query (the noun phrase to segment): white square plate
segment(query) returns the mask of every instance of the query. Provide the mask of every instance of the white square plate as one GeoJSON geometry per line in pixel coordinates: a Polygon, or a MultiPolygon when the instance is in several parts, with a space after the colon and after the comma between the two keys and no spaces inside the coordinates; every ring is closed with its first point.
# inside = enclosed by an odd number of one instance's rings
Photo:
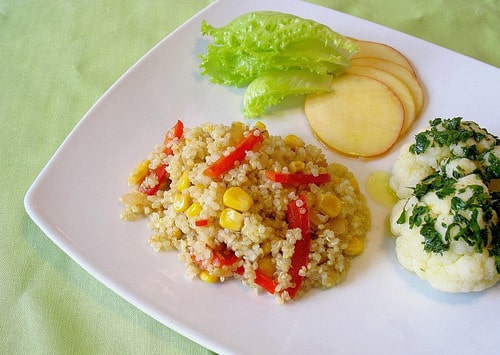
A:
{"type": "MultiPolygon", "coordinates": [[[[404,53],[413,61],[427,90],[428,103],[408,140],[432,118],[462,116],[467,120],[474,120],[497,136],[500,131],[500,71],[496,68],[412,37],[348,15],[300,1],[234,0],[218,0],[164,39],[118,80],[81,120],[42,171],[27,193],[25,203],[29,215],[54,242],[80,265],[115,292],[159,321],[212,350],[223,353],[403,353],[491,353],[497,350],[500,321],[499,286],[477,294],[447,294],[436,291],[412,274],[402,270],[394,256],[394,242],[385,235],[383,221],[386,215],[384,208],[369,200],[373,216],[373,225],[364,254],[355,260],[346,282],[328,291],[312,291],[299,301],[284,305],[276,304],[274,298],[264,293],[257,295],[239,283],[230,281],[219,285],[208,285],[200,281],[187,279],[176,253],[155,253],[146,242],[149,234],[145,221],[131,223],[120,221],[119,216],[122,207],[117,198],[127,191],[126,179],[132,167],[163,139],[163,134],[180,117],[188,127],[208,121],[229,123],[242,118],[242,90],[209,84],[208,78],[200,76],[198,55],[203,52],[209,39],[200,37],[201,19],[219,27],[245,12],[265,9],[291,13],[320,22],[347,36],[387,43],[404,53]]],[[[317,143],[307,126],[301,104],[262,118],[272,134],[296,133],[310,143],[317,143]]],[[[369,173],[378,170],[390,171],[402,142],[381,159],[369,161],[349,159],[328,151],[327,158],[345,164],[355,173],[362,185],[369,173]]]]}

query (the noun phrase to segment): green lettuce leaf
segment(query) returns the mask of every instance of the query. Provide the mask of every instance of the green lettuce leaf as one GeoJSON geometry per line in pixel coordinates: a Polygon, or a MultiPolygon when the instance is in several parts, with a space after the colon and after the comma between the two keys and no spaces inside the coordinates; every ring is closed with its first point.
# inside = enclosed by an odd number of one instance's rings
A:
{"type": "Polygon", "coordinates": [[[212,46],[208,48],[207,54],[203,57],[202,68],[202,74],[209,75],[212,82],[217,84],[232,85],[239,87],[245,86],[264,73],[272,71],[301,69],[306,70],[320,74],[335,74],[340,73],[346,70],[350,67],[350,61],[332,50],[318,44],[318,41],[308,41],[308,43],[294,43],[289,46],[287,50],[280,52],[244,52],[240,49],[236,50],[231,47],[212,46]]]}
{"type": "Polygon", "coordinates": [[[259,116],[264,113],[267,107],[273,106],[278,104],[287,96],[326,92],[330,91],[330,85],[332,78],[330,75],[320,74],[302,70],[292,70],[288,71],[269,72],[260,76],[250,83],[245,92],[244,99],[244,106],[243,115],[248,118],[259,116]]]}
{"type": "MultiPolygon", "coordinates": [[[[324,25],[311,20],[285,13],[269,11],[259,11],[244,14],[222,27],[217,28],[203,21],[201,27],[201,33],[206,36],[211,36],[213,40],[207,47],[206,53],[201,55],[201,71],[203,75],[208,75],[213,83],[240,87],[252,84],[260,87],[258,96],[263,98],[267,93],[261,89],[265,86],[272,97],[268,99],[268,103],[276,101],[275,97],[281,97],[293,87],[293,92],[299,94],[308,93],[310,88],[317,87],[318,77],[338,75],[350,68],[350,59],[358,50],[358,45],[324,25]],[[286,90],[281,93],[268,85],[277,82],[277,73],[281,71],[289,71],[293,73],[305,72],[316,75],[301,75],[293,85],[279,85],[286,90]],[[265,74],[265,79],[252,83],[265,74]]],[[[290,82],[291,74],[284,74],[283,77],[290,82]]],[[[246,109],[247,114],[261,110],[246,109]]],[[[254,88],[247,95],[254,97],[254,88]]]]}

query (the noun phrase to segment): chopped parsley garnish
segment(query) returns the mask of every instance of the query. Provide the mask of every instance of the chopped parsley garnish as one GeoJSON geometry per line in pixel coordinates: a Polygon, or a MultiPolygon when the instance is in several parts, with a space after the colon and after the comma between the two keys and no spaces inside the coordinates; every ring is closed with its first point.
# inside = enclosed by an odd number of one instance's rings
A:
{"type": "Polygon", "coordinates": [[[431,141],[428,138],[426,132],[421,132],[423,133],[418,133],[415,137],[416,142],[412,145],[411,145],[409,149],[412,154],[422,154],[431,145],[431,141]]]}
{"type": "Polygon", "coordinates": [[[425,252],[432,252],[441,254],[445,251],[449,249],[450,242],[447,238],[444,242],[440,233],[435,229],[434,220],[430,216],[426,216],[426,220],[420,232],[423,237],[424,235],[424,241],[423,243],[425,252]]]}
{"type": "Polygon", "coordinates": [[[417,227],[422,225],[424,221],[424,218],[429,215],[428,214],[430,210],[428,206],[415,206],[412,213],[409,218],[409,222],[410,228],[417,226],[417,227]]]}
{"type": "MultiPolygon", "coordinates": [[[[462,117],[455,117],[455,118],[443,120],[440,117],[430,121],[430,128],[426,131],[418,133],[415,137],[415,143],[410,146],[410,152],[414,154],[422,154],[430,147],[438,146],[440,147],[449,146],[463,142],[465,142],[472,138],[475,142],[479,142],[485,138],[485,133],[481,132],[469,127],[469,123],[467,122],[462,123],[462,117]]],[[[475,145],[471,145],[466,148],[465,157],[476,159],[479,154],[475,145]]]]}
{"type": "Polygon", "coordinates": [[[451,195],[450,213],[453,217],[453,222],[448,225],[442,222],[441,229],[446,231],[444,236],[436,230],[437,219],[431,215],[431,208],[422,202],[414,206],[411,212],[404,209],[397,221],[399,225],[408,222],[410,228],[420,228],[420,233],[424,238],[424,250],[428,252],[441,253],[449,249],[451,241],[461,239],[474,248],[475,252],[482,253],[485,247],[489,247],[488,243],[492,232],[488,230],[488,223],[493,217],[493,203],[497,204],[499,200],[493,200],[492,197],[483,185],[469,185],[460,189],[456,187],[457,180],[443,176],[435,172],[416,186],[414,193],[418,200],[428,193],[435,193],[439,200],[451,195]],[[467,199],[462,198],[469,195],[467,199]]]}
{"type": "Polygon", "coordinates": [[[436,192],[436,195],[441,199],[454,193],[455,189],[454,185],[456,181],[455,179],[442,176],[439,172],[435,172],[424,179],[421,183],[417,184],[414,190],[414,195],[419,199],[423,196],[429,192],[436,192]]]}
{"type": "Polygon", "coordinates": [[[422,243],[424,251],[442,254],[449,249],[451,242],[461,240],[471,247],[479,254],[487,250],[490,256],[495,257],[496,269],[500,274],[500,228],[498,220],[500,220],[500,191],[492,191],[486,187],[492,181],[500,178],[500,158],[498,148],[500,144],[499,138],[489,133],[474,122],[462,121],[462,116],[449,119],[436,118],[430,121],[430,127],[425,131],[416,134],[414,143],[408,148],[411,154],[422,155],[432,148],[437,149],[429,152],[430,157],[423,156],[423,166],[428,159],[435,159],[438,167],[436,171],[417,183],[413,190],[414,195],[418,201],[410,207],[406,205],[397,220],[398,225],[408,223],[409,228],[417,228],[424,239],[422,243]],[[435,197],[450,204],[446,215],[441,215],[441,209],[433,211],[435,197]],[[484,184],[468,179],[465,187],[461,180],[474,173],[484,184]],[[472,161],[473,165],[468,162],[452,161],[464,158],[472,161]]]}
{"type": "Polygon", "coordinates": [[[497,157],[494,153],[494,149],[492,149],[482,154],[482,158],[484,159],[486,172],[485,175],[488,180],[491,180],[500,178],[500,157],[497,157]]]}
{"type": "Polygon", "coordinates": [[[404,224],[406,221],[407,216],[406,211],[404,208],[401,214],[397,220],[397,224],[404,224]]]}
{"type": "Polygon", "coordinates": [[[477,148],[477,145],[473,145],[471,146],[467,146],[463,148],[463,153],[464,157],[469,159],[474,160],[478,159],[480,153],[477,148]]]}

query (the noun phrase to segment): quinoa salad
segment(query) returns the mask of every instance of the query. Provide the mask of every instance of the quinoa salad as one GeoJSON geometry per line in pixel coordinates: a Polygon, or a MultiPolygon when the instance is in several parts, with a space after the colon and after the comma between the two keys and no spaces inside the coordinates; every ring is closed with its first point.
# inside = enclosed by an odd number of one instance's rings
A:
{"type": "Polygon", "coordinates": [[[312,288],[325,289],[333,287],[345,279],[352,259],[363,251],[367,232],[370,227],[370,213],[354,175],[344,165],[327,162],[320,147],[305,143],[299,136],[289,135],[283,137],[270,135],[263,123],[257,122],[254,128],[243,122],[234,122],[230,125],[207,123],[192,128],[184,127],[183,121],[179,121],[167,132],[163,143],[156,146],[146,159],[138,163],[128,178],[129,191],[120,198],[125,207],[121,214],[123,220],[130,221],[147,218],[151,234],[148,241],[155,251],[177,250],[179,259],[186,265],[188,276],[210,283],[222,282],[233,277],[257,291],[262,290],[275,296],[278,303],[296,299],[312,288]]]}

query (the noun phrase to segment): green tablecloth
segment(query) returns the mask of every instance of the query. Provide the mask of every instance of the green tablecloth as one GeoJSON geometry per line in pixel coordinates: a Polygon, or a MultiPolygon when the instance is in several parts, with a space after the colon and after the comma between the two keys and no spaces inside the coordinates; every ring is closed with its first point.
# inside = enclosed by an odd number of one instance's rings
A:
{"type": "MultiPolygon", "coordinates": [[[[63,0],[48,2],[33,0],[0,0],[0,179],[2,191],[0,202],[0,354],[104,353],[108,354],[147,353],[205,353],[209,351],[178,334],[142,313],[101,284],[75,263],[44,235],[25,213],[22,200],[26,190],[66,136],[84,114],[121,74],[162,38],[208,4],[210,0],[187,1],[171,0],[156,1],[104,0],[63,0]]],[[[376,22],[391,27],[500,67],[500,2],[496,0],[436,0],[430,1],[380,0],[316,0],[315,3],[376,22]]]]}

